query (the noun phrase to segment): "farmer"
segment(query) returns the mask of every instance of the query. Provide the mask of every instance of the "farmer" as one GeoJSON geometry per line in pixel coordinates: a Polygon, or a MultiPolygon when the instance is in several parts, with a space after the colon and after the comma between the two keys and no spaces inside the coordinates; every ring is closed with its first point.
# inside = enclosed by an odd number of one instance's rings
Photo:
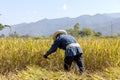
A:
{"type": "Polygon", "coordinates": [[[75,62],[76,66],[77,64],[78,70],[81,72],[79,73],[85,72],[85,70],[82,57],[83,53],[82,48],[81,50],[80,46],[75,39],[75,38],[67,34],[68,33],[64,30],[59,30],[57,31],[52,35],[54,42],[51,47],[46,53],[46,54],[43,55],[44,58],[49,58],[47,57],[58,49],[56,48],[59,48],[65,50],[64,66],[64,68],[65,71],[70,71],[70,69],[72,62],[75,62]]]}

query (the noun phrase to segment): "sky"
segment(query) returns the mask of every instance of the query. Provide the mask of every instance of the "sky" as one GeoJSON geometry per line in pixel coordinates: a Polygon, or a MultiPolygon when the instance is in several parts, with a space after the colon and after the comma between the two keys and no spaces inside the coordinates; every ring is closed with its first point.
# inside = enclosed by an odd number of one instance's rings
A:
{"type": "Polygon", "coordinates": [[[0,23],[5,24],[11,25],[23,23],[25,22],[26,23],[35,22],[46,18],[51,19],[67,17],[74,18],[83,15],[94,15],[100,13],[98,14],[111,13],[120,13],[120,0],[0,0],[0,23]]]}

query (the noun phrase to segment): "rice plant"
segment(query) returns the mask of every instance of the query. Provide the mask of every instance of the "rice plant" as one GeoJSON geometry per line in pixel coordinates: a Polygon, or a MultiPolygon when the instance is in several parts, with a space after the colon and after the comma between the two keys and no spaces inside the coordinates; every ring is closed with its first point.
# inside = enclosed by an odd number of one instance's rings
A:
{"type": "MultiPolygon", "coordinates": [[[[49,49],[52,43],[52,40],[50,39],[35,39],[29,38],[25,39],[19,38],[1,38],[0,41],[0,73],[3,75],[7,74],[11,72],[17,72],[26,69],[26,67],[32,65],[36,65],[43,69],[50,70],[54,72],[55,71],[63,70],[63,67],[64,51],[59,49],[56,52],[49,56],[49,59],[45,59],[43,58],[43,54],[49,49]]],[[[84,60],[85,66],[88,71],[89,72],[93,72],[93,73],[97,71],[106,71],[107,68],[112,67],[120,67],[120,57],[119,59],[120,53],[120,38],[99,38],[97,39],[93,38],[89,39],[83,38],[79,38],[78,41],[82,48],[84,53],[84,60]]],[[[76,73],[76,71],[73,66],[72,68],[71,71],[72,73],[76,73]]],[[[93,78],[99,77],[97,76],[93,76],[93,78]]],[[[106,72],[105,74],[107,74],[106,72]]]]}

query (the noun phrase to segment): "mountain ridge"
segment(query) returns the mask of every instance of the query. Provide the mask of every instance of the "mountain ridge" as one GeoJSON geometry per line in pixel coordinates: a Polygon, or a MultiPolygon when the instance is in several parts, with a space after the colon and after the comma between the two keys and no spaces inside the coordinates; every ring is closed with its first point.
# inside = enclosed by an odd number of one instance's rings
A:
{"type": "MultiPolygon", "coordinates": [[[[112,34],[115,35],[119,32],[120,32],[120,13],[114,13],[112,14],[103,14],[87,15],[82,15],[75,18],[63,17],[64,18],[49,19],[45,18],[41,20],[34,22],[28,23],[24,23],[13,25],[12,26],[12,32],[16,32],[20,35],[24,35],[28,34],[32,36],[47,36],[51,35],[54,31],[61,29],[68,29],[73,28],[73,27],[76,23],[80,23],[80,29],[87,27],[93,29],[93,30],[101,32],[104,35],[111,35],[111,25],[113,29],[112,33],[113,32],[112,34]]],[[[2,30],[4,31],[0,31],[0,35],[1,34],[5,33],[4,34],[8,35],[10,32],[6,30],[2,30]]]]}

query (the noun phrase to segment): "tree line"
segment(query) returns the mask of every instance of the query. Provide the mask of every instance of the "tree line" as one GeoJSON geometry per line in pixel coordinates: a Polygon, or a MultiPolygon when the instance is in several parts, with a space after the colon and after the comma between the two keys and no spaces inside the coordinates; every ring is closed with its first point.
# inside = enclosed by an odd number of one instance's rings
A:
{"type": "MultiPolygon", "coordinates": [[[[74,27],[66,30],[68,33],[69,34],[75,37],[89,37],[87,36],[93,37],[94,36],[99,37],[103,36],[101,32],[97,32],[93,30],[90,28],[84,27],[86,28],[80,29],[80,25],[81,24],[77,23],[73,26],[74,27]]],[[[9,37],[14,37],[18,38],[19,37],[24,38],[33,37],[29,35],[30,34],[22,35],[21,36],[16,32],[12,32],[11,27],[12,26],[0,24],[0,31],[7,27],[10,29],[9,37]]],[[[5,37],[5,35],[3,34],[1,34],[0,37],[5,37]]],[[[117,36],[120,36],[120,33],[118,33],[117,36]]],[[[39,37],[40,37],[40,36],[39,35],[39,37]]]]}
{"type": "Polygon", "coordinates": [[[101,32],[97,32],[89,28],[82,28],[84,29],[80,30],[80,24],[78,23],[76,23],[73,28],[69,29],[67,29],[68,34],[69,34],[75,37],[80,37],[91,36],[95,36],[99,37],[103,35],[102,34],[101,32]]]}

